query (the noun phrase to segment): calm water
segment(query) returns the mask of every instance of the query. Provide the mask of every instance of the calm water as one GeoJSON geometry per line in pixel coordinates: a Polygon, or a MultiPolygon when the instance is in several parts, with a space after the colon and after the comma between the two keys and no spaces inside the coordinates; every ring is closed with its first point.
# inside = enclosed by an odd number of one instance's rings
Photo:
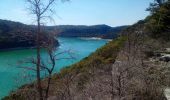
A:
{"type": "MultiPolygon", "coordinates": [[[[24,84],[34,80],[33,76],[34,78],[33,72],[25,70],[26,69],[19,68],[17,67],[33,66],[33,65],[25,63],[22,63],[21,65],[21,61],[26,61],[26,59],[33,57],[35,57],[36,54],[34,49],[25,49],[23,50],[4,51],[1,51],[0,54],[0,99],[10,93],[10,91],[14,90],[18,87],[24,84]]],[[[89,54],[93,52],[98,48],[102,46],[108,42],[107,40],[98,40],[83,38],[59,38],[60,46],[58,50],[55,52],[61,52],[67,50],[71,50],[71,51],[73,55],[76,59],[72,60],[63,60],[57,61],[57,65],[55,69],[55,72],[57,72],[64,67],[79,61],[83,58],[88,56],[89,54]]],[[[47,57],[45,51],[42,51],[41,53],[43,58],[46,59],[47,57]]],[[[59,58],[64,56],[67,57],[69,56],[66,54],[63,55],[59,55],[61,56],[59,58]]]]}

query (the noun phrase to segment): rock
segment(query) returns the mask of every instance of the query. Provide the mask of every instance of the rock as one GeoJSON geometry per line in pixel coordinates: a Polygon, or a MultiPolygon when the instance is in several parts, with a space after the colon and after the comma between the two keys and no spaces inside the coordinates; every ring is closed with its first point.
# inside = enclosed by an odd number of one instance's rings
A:
{"type": "Polygon", "coordinates": [[[158,60],[166,62],[170,62],[170,55],[166,55],[159,58],[161,59],[158,60]]]}

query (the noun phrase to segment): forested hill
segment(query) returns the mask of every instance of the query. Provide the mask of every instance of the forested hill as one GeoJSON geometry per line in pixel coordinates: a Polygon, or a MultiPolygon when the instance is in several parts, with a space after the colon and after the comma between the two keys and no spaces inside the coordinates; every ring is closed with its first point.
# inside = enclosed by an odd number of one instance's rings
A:
{"type": "Polygon", "coordinates": [[[47,27],[47,30],[54,30],[54,29],[58,30],[58,34],[59,36],[68,37],[97,37],[111,39],[116,38],[119,32],[126,28],[127,28],[127,26],[111,27],[107,25],[103,25],[105,24],[101,25],[95,25],[91,26],[79,25],[65,25],[55,26],[47,27]]]}
{"type": "MultiPolygon", "coordinates": [[[[18,48],[27,47],[31,47],[35,46],[35,36],[36,38],[35,32],[36,34],[35,29],[36,27],[33,25],[27,25],[17,22],[10,21],[6,20],[1,20],[0,18],[0,49],[18,48]]],[[[50,33],[51,31],[55,31],[56,35],[66,37],[92,37],[109,38],[116,38],[119,32],[123,29],[127,27],[128,26],[114,27],[115,28],[105,25],[99,25],[89,26],[85,26],[79,25],[81,26],[65,25],[61,25],[59,26],[45,26],[43,34],[44,33],[50,33]]]]}
{"type": "MultiPolygon", "coordinates": [[[[67,25],[51,26],[45,26],[45,31],[54,31],[54,29],[59,36],[70,37],[96,37],[107,38],[111,39],[117,37],[117,34],[124,29],[128,27],[128,26],[111,27],[103,24],[104,25],[95,25],[91,26],[79,25],[67,25]]],[[[27,25],[17,22],[10,21],[6,20],[1,20],[0,18],[0,35],[3,36],[12,34],[25,33],[35,33],[35,26],[33,25],[27,25]]]]}
{"type": "MultiPolygon", "coordinates": [[[[9,49],[26,48],[35,47],[36,45],[36,36],[35,32],[36,34],[35,28],[37,27],[33,26],[29,26],[18,22],[16,22],[5,20],[0,20],[0,50],[5,49],[9,49]]],[[[46,43],[42,41],[46,41],[50,38],[48,38],[48,34],[45,34],[48,32],[44,31],[41,36],[41,41],[39,42],[44,43],[46,43]]],[[[54,41],[57,47],[58,44],[59,46],[58,40],[54,39],[56,40],[54,41]]]]}
{"type": "Polygon", "coordinates": [[[31,47],[35,46],[35,34],[32,33],[35,33],[35,30],[32,28],[28,26],[18,22],[14,22],[5,20],[0,20],[0,49],[18,48],[21,47],[31,47]]]}

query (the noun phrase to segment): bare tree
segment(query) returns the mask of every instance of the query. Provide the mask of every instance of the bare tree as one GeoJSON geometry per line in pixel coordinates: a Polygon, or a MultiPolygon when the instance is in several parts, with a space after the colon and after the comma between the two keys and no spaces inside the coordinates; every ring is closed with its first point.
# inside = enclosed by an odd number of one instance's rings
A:
{"type": "MultiPolygon", "coordinates": [[[[42,31],[42,20],[45,18],[51,18],[51,16],[47,15],[50,13],[48,12],[53,12],[53,10],[51,8],[53,4],[54,4],[56,0],[26,0],[30,5],[29,10],[30,10],[32,14],[36,16],[37,30],[37,34],[36,38],[37,46],[36,44],[37,54],[36,66],[37,80],[37,87],[39,94],[39,99],[42,100],[43,100],[43,96],[41,82],[41,72],[40,74],[41,60],[40,52],[41,46],[40,38],[42,31]]],[[[51,71],[50,72],[51,74],[51,71]]]]}
{"type": "Polygon", "coordinates": [[[45,97],[47,100],[49,93],[49,92],[51,81],[52,75],[54,71],[54,69],[56,65],[56,61],[63,60],[71,60],[75,59],[73,55],[72,54],[71,50],[67,50],[62,52],[56,53],[56,49],[57,49],[55,46],[55,39],[53,37],[55,36],[50,34],[49,37],[48,41],[49,39],[49,41],[44,44],[44,47],[46,50],[47,51],[49,60],[47,58],[47,63],[42,61],[41,62],[41,66],[40,66],[42,70],[48,71],[46,72],[48,73],[47,80],[47,86],[45,90],[45,97]],[[62,57],[60,58],[57,56],[62,55],[64,54],[68,54],[68,57],[62,57]]]}
{"type": "MultiPolygon", "coordinates": [[[[51,38],[46,40],[50,40],[44,44],[43,45],[43,46],[47,52],[47,56],[45,57],[48,59],[45,59],[41,60],[40,65],[40,72],[46,72],[43,74],[45,78],[43,81],[42,87],[43,99],[48,99],[49,96],[50,86],[52,84],[51,80],[52,82],[52,75],[55,69],[56,65],[56,61],[63,60],[71,60],[75,59],[71,51],[72,50],[67,50],[62,52],[56,53],[57,49],[56,51],[57,47],[56,49],[54,38],[52,38],[48,37],[51,38]],[[66,57],[62,57],[60,58],[59,56],[65,54],[69,55],[66,57]]],[[[20,68],[21,68],[32,71],[37,71],[37,70],[34,66],[38,65],[37,64],[36,59],[34,57],[30,57],[32,58],[29,58],[23,61],[22,63],[27,63],[33,65],[31,66],[17,67],[20,68]]],[[[66,79],[63,85],[66,86],[67,90],[65,90],[69,92],[66,92],[70,94],[70,92],[68,91],[70,83],[73,79],[74,77],[70,75],[67,80],[67,77],[66,76],[67,81],[66,79]]]]}
{"type": "Polygon", "coordinates": [[[37,52],[37,64],[36,62],[37,66],[36,64],[37,81],[37,87],[39,94],[39,99],[42,100],[43,100],[43,96],[41,83],[41,79],[40,66],[41,61],[40,52],[41,47],[40,44],[40,36],[42,31],[41,30],[42,18],[44,18],[45,17],[47,12],[51,10],[50,8],[51,6],[56,0],[48,0],[48,2],[46,6],[43,1],[44,0],[27,0],[27,1],[30,5],[30,10],[32,14],[36,16],[37,28],[37,37],[36,35],[37,39],[36,37],[37,44],[37,48],[36,46],[37,52]]]}

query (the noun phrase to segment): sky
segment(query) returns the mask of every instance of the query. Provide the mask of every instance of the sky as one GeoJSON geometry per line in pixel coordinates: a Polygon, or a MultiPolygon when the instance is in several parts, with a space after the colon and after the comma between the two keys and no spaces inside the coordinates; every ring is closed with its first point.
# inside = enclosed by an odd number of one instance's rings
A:
{"type": "MultiPolygon", "coordinates": [[[[55,10],[55,14],[52,15],[53,19],[54,19],[55,23],[49,21],[45,24],[48,25],[87,25],[106,24],[112,26],[131,25],[135,23],[139,20],[143,19],[150,14],[146,10],[146,9],[153,0],[72,0],[68,2],[60,2],[60,0],[59,0],[51,7],[55,10]]],[[[25,2],[25,0],[0,0],[0,19],[2,19],[14,21],[21,22],[25,24],[35,24],[34,16],[30,14],[29,10],[27,8],[29,7],[28,3],[25,2]]]]}

